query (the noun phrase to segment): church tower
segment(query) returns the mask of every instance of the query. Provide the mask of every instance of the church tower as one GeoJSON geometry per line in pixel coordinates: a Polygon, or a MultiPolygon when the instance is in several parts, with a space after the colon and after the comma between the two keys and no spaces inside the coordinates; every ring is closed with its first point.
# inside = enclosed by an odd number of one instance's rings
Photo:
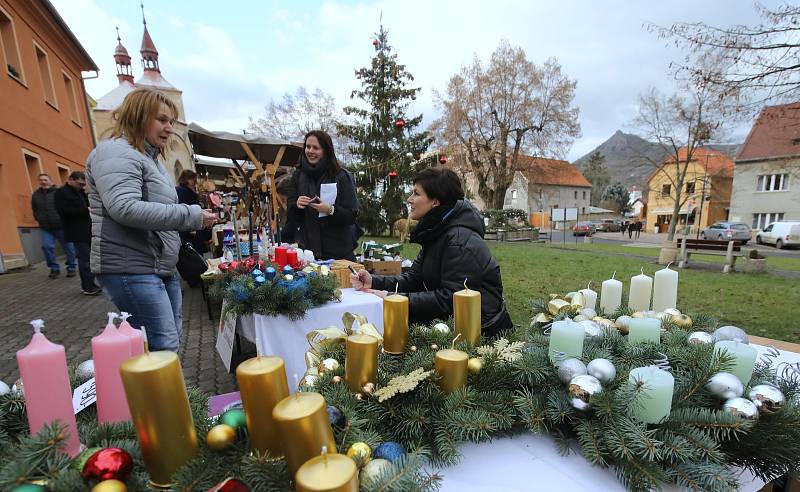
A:
{"type": "Polygon", "coordinates": [[[128,53],[126,48],[122,45],[118,26],[117,29],[117,37],[118,43],[114,53],[114,58],[116,65],[117,73],[117,77],[120,84],[128,83],[128,84],[133,85],[134,81],[131,65],[131,58],[128,53]]]}

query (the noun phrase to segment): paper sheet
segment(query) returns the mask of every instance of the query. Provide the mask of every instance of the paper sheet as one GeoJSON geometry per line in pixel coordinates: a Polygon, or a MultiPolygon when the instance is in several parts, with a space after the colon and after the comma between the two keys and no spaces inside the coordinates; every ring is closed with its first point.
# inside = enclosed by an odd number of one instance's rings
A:
{"type": "MultiPolygon", "coordinates": [[[[332,205],[335,203],[337,196],[337,183],[322,183],[320,191],[320,197],[322,201],[332,205]]],[[[329,215],[321,212],[317,216],[322,217],[329,215]]]]}

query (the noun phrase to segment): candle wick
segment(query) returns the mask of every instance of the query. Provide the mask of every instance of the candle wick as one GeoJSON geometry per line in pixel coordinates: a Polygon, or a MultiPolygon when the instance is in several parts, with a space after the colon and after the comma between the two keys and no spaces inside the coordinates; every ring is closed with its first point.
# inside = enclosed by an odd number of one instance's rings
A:
{"type": "Polygon", "coordinates": [[[44,326],[44,321],[41,319],[38,319],[30,321],[30,324],[33,326],[35,333],[39,334],[44,326]]]}
{"type": "Polygon", "coordinates": [[[114,320],[119,317],[117,313],[112,312],[108,312],[107,314],[108,320],[108,324],[113,324],[114,320]]]}
{"type": "Polygon", "coordinates": [[[612,274],[612,277],[610,278],[615,279],[616,272],[615,270],[612,274]]]}
{"type": "Polygon", "coordinates": [[[150,355],[148,339],[147,333],[145,328],[142,324],[141,329],[143,336],[144,348],[144,352],[146,355],[150,355]]]}
{"type": "Polygon", "coordinates": [[[644,275],[643,271],[643,267],[641,267],[641,274],[644,275]]]}
{"type": "Polygon", "coordinates": [[[400,282],[396,283],[395,295],[397,295],[399,290],[399,283],[400,282]]]}
{"type": "Polygon", "coordinates": [[[454,339],[453,339],[451,348],[453,349],[455,348],[455,344],[458,338],[461,337],[461,333],[458,333],[454,339]]]}
{"type": "Polygon", "coordinates": [[[592,281],[590,279],[589,283],[588,281],[587,290],[591,290],[591,285],[592,281]]]}
{"type": "Polygon", "coordinates": [[[666,269],[669,269],[670,265],[674,262],[669,262],[667,266],[666,265],[666,269]]]}
{"type": "Polygon", "coordinates": [[[465,278],[464,282],[464,286],[465,290],[469,290],[468,286],[467,285],[467,278],[465,278]]]}

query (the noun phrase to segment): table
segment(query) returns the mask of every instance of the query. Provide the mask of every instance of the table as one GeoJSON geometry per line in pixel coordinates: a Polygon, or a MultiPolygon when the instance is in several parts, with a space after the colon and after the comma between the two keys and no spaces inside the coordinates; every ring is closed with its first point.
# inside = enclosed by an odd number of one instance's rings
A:
{"type": "Polygon", "coordinates": [[[306,370],[303,354],[308,350],[309,346],[306,336],[310,331],[333,325],[343,330],[342,315],[346,312],[363,315],[383,334],[383,302],[381,298],[372,294],[357,291],[351,288],[341,289],[342,297],[340,302],[332,301],[308,311],[304,319],[293,321],[284,316],[245,315],[240,318],[239,334],[258,345],[259,354],[268,355],[277,355],[284,359],[290,388],[295,386],[294,377],[301,378],[306,370]]]}

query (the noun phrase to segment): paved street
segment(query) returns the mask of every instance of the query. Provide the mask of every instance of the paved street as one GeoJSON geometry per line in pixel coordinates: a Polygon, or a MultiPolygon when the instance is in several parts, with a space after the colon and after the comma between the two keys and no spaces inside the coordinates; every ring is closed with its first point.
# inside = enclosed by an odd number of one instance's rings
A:
{"type": "MultiPolygon", "coordinates": [[[[0,319],[0,379],[10,386],[19,376],[14,352],[27,345],[31,335],[30,319],[43,318],[46,323],[45,333],[50,340],[66,347],[68,363],[78,363],[91,358],[90,337],[97,335],[106,323],[107,312],[115,310],[114,306],[101,295],[92,297],[81,294],[79,279],[61,277],[54,280],[47,279],[48,269],[43,263],[36,267],[14,271],[0,276],[0,311],[3,315],[0,319]]],[[[218,322],[209,320],[200,289],[190,289],[184,285],[183,320],[183,337],[180,354],[187,385],[194,385],[211,395],[236,390],[234,377],[226,372],[215,350],[215,332],[218,322]]]]}

